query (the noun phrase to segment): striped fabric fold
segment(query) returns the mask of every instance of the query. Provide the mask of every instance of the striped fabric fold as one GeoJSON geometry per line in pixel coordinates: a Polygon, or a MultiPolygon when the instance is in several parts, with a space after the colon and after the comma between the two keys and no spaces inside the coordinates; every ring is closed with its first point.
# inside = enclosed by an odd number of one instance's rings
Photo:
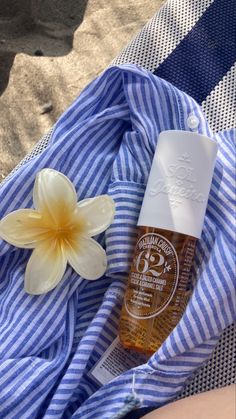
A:
{"type": "Polygon", "coordinates": [[[98,240],[106,249],[108,260],[108,269],[105,276],[94,282],[83,280],[69,266],[61,283],[50,293],[36,297],[25,294],[23,287],[24,271],[31,251],[16,248],[0,240],[0,418],[17,419],[64,418],[103,419],[116,418],[135,394],[136,405],[157,407],[175,398],[191,375],[209,358],[223,329],[232,323],[236,318],[235,295],[236,280],[234,271],[235,231],[234,139],[235,129],[214,135],[199,105],[190,97],[166,81],[141,68],[131,64],[111,67],[89,85],[56,123],[47,148],[13,173],[0,189],[0,217],[18,208],[32,207],[32,190],[36,174],[41,168],[50,167],[65,173],[74,183],[79,199],[107,193],[116,201],[116,214],[114,222],[105,234],[99,235],[98,240]],[[124,289],[136,235],[136,225],[159,133],[165,130],[190,130],[187,118],[193,115],[200,121],[196,132],[216,139],[220,146],[201,239],[198,243],[193,276],[196,286],[183,318],[158,351],[144,364],[129,370],[106,385],[99,386],[89,373],[116,336],[124,289]]]}

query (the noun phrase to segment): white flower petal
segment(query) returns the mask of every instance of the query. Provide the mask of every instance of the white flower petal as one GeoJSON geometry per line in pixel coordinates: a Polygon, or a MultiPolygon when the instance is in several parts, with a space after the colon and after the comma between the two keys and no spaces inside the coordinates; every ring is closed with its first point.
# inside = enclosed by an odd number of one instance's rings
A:
{"type": "Polygon", "coordinates": [[[63,222],[67,222],[68,217],[76,205],[77,201],[77,197],[75,189],[70,180],[63,174],[55,170],[48,168],[40,171],[36,177],[33,193],[33,199],[35,208],[40,212],[44,214],[45,218],[48,217],[49,226],[52,222],[57,225],[63,222]]]}
{"type": "Polygon", "coordinates": [[[113,220],[115,212],[115,204],[112,198],[107,195],[102,195],[94,198],[88,199],[82,201],[77,204],[77,214],[78,220],[81,219],[83,220],[83,226],[85,231],[87,235],[92,236],[96,235],[104,231],[109,227],[113,220]]]}
{"type": "Polygon", "coordinates": [[[67,263],[64,253],[59,245],[55,246],[56,245],[49,241],[45,241],[35,248],[29,260],[26,268],[25,277],[25,291],[30,294],[37,295],[46,293],[56,287],[62,278],[65,272],[67,263]]]}
{"type": "Polygon", "coordinates": [[[77,242],[73,242],[67,250],[67,258],[69,263],[78,274],[85,279],[92,280],[98,279],[104,274],[106,270],[107,264],[106,254],[103,248],[94,240],[90,238],[80,237],[77,242]]]}
{"type": "Polygon", "coordinates": [[[14,211],[3,218],[0,222],[0,237],[2,238],[11,244],[23,248],[34,248],[37,241],[43,240],[47,234],[47,229],[43,226],[41,214],[39,212],[29,209],[22,209],[20,210],[14,211]]]}

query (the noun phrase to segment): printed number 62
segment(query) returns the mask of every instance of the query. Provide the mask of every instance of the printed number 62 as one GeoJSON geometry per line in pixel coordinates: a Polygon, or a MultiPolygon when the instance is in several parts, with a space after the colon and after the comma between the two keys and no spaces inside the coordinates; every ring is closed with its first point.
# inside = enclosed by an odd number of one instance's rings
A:
{"type": "Polygon", "coordinates": [[[157,252],[152,254],[149,251],[145,250],[141,252],[137,258],[136,263],[136,268],[139,273],[149,273],[153,275],[154,276],[159,276],[163,273],[163,269],[159,269],[164,265],[165,260],[163,256],[158,253],[157,252]]]}

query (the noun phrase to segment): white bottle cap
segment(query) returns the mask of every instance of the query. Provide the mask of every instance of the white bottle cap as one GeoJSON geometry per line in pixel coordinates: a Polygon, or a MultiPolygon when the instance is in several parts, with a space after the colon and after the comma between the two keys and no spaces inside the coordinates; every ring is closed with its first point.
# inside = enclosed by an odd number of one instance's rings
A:
{"type": "Polygon", "coordinates": [[[196,133],[184,131],[176,131],[165,131],[160,134],[157,145],[138,222],[138,226],[148,226],[176,232],[195,237],[200,239],[213,174],[217,151],[217,143],[213,140],[205,136],[196,133]]]}

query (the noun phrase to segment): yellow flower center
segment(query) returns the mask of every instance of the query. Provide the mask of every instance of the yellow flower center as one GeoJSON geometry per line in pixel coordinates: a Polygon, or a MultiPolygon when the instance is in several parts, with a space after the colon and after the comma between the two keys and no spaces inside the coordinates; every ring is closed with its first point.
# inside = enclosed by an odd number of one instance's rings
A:
{"type": "Polygon", "coordinates": [[[67,245],[73,242],[84,230],[85,221],[81,218],[76,217],[76,211],[71,211],[71,209],[59,204],[56,209],[56,213],[51,214],[47,209],[48,208],[43,208],[40,214],[32,214],[31,218],[41,218],[40,223],[41,227],[44,231],[43,235],[45,240],[49,240],[54,242],[54,245],[67,245]]]}
{"type": "Polygon", "coordinates": [[[79,229],[72,225],[68,225],[70,226],[66,226],[60,227],[56,229],[52,229],[52,233],[54,237],[54,239],[61,242],[65,242],[65,243],[71,240],[73,236],[73,232],[74,234],[77,233],[77,234],[80,232],[79,229]]]}

